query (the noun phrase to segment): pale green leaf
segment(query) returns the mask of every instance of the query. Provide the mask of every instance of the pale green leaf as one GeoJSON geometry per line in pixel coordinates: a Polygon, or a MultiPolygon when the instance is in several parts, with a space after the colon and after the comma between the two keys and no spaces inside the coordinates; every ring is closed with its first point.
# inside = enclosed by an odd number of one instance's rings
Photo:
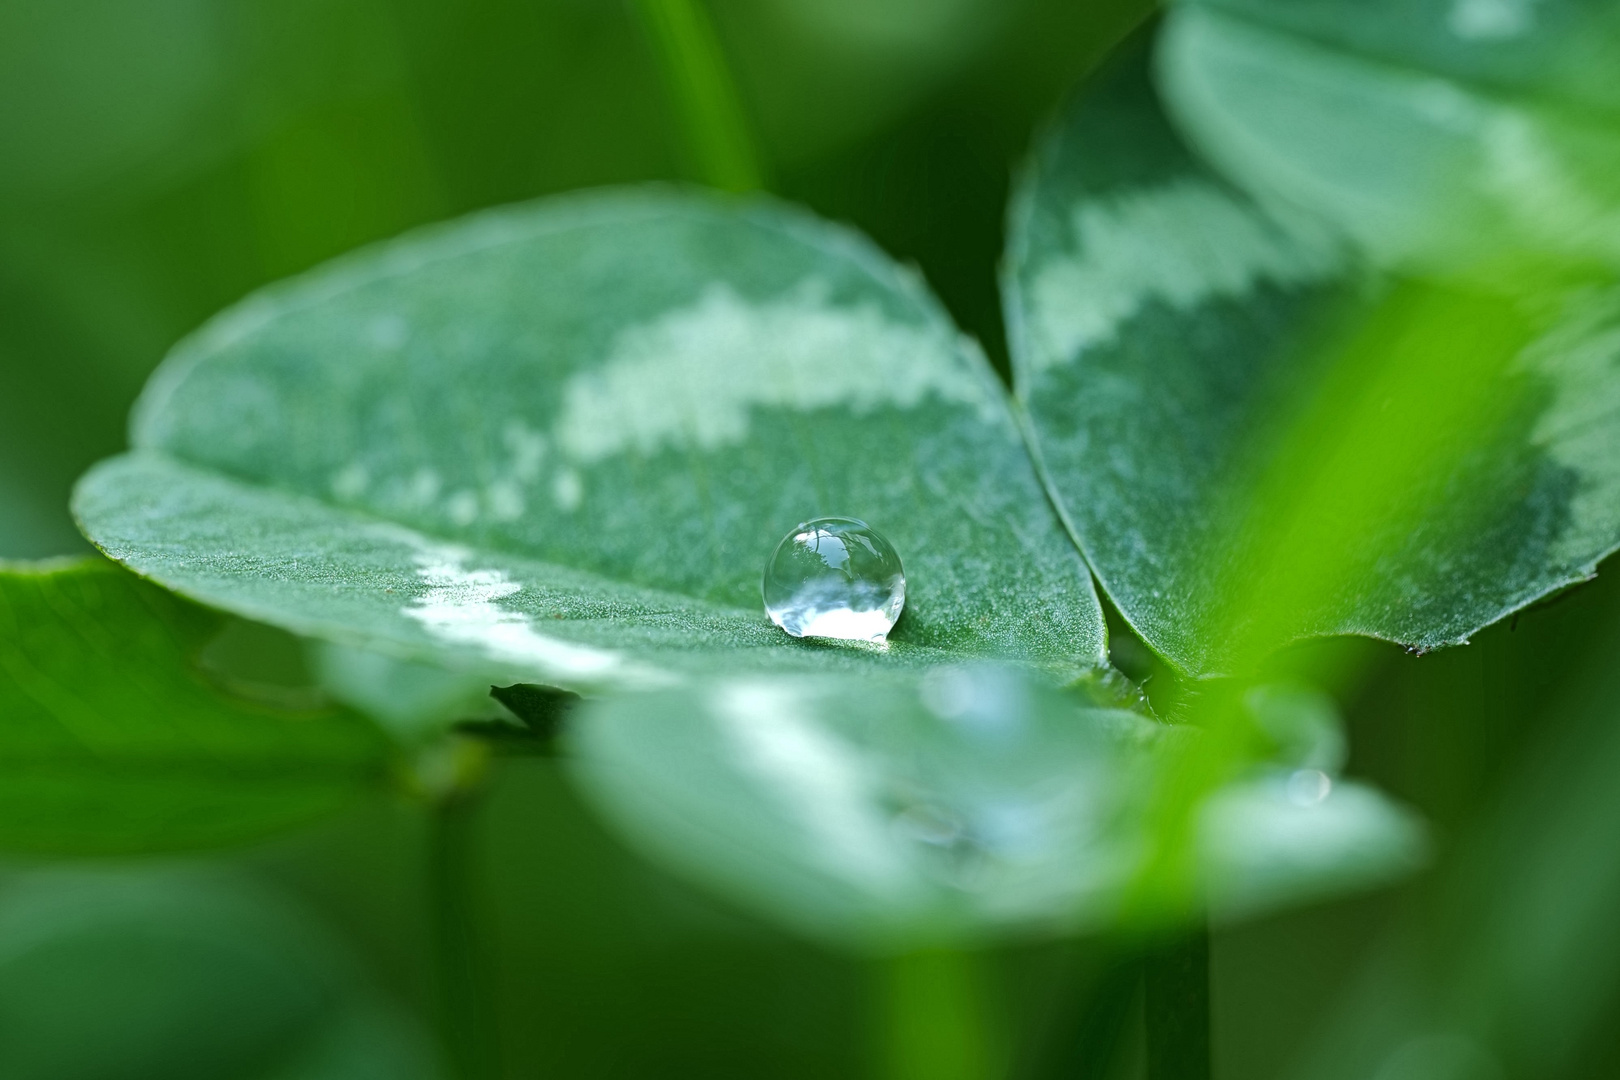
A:
{"type": "Polygon", "coordinates": [[[1416,818],[1370,786],[1334,778],[1320,769],[1274,770],[1216,791],[1200,810],[1198,828],[1204,895],[1211,911],[1218,919],[1238,919],[1260,912],[1390,880],[1418,869],[1427,849],[1426,833],[1416,818]]]}
{"type": "Polygon", "coordinates": [[[1620,112],[1620,83],[1614,79],[1614,58],[1620,50],[1620,11],[1608,0],[1256,0],[1188,0],[1195,4],[1391,68],[1423,71],[1489,90],[1499,96],[1537,99],[1593,114],[1620,112]]]}
{"type": "MultiPolygon", "coordinates": [[[[1151,876],[1154,788],[1171,780],[1178,756],[1200,753],[1198,732],[1153,723],[1132,712],[1084,707],[1074,699],[1021,682],[1007,671],[947,667],[911,684],[828,676],[727,680],[703,689],[620,696],[589,704],[572,726],[574,776],[605,815],[653,857],[799,930],[853,947],[883,950],[1103,929],[1185,901],[1166,892],[1180,884],[1151,876]]],[[[1392,876],[1415,866],[1423,846],[1413,817],[1363,786],[1334,783],[1325,772],[1267,769],[1217,791],[1198,818],[1191,860],[1214,917],[1223,918],[1392,876]]]]}
{"type": "Polygon", "coordinates": [[[370,250],[249,299],[176,348],[142,396],[133,427],[134,452],[95,468],[79,486],[74,507],[87,534],[114,558],[184,594],[299,633],[466,669],[486,682],[541,681],[580,688],[657,684],[691,670],[881,668],[974,653],[1020,658],[1071,676],[1102,662],[1105,631],[1087,573],[1045,501],[1000,388],[976,347],[958,334],[918,282],[854,235],[772,203],[640,191],[565,198],[488,213],[370,250]],[[803,519],[831,514],[864,518],[894,542],[906,567],[909,601],[887,651],[792,640],[769,626],[759,603],[760,572],[779,538],[803,519]]]}
{"type": "Polygon", "coordinates": [[[218,617],[98,560],[34,567],[13,564],[0,568],[0,848],[16,851],[83,853],[165,850],[243,841],[306,823],[338,809],[381,780],[387,746],[380,733],[357,715],[331,709],[297,712],[230,698],[204,680],[191,661],[221,625],[218,617]]]}
{"type": "Polygon", "coordinates": [[[1477,279],[1514,279],[1529,264],[1589,263],[1612,271],[1620,267],[1620,71],[1620,15],[1613,4],[1580,0],[1486,0],[1272,3],[1249,0],[1199,0],[1179,6],[1165,22],[1158,66],[1168,103],[1191,140],[1229,177],[1266,202],[1316,213],[1382,263],[1477,279]]]}

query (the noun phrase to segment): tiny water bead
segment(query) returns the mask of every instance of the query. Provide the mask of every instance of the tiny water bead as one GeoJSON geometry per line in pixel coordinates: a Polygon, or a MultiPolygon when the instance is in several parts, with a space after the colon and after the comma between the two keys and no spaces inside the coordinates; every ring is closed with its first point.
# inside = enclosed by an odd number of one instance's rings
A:
{"type": "Polygon", "coordinates": [[[766,567],[762,587],[765,609],[773,623],[792,636],[883,642],[898,618],[905,602],[905,580],[901,560],[891,543],[864,522],[853,518],[828,517],[802,523],[779,542],[766,567]]]}

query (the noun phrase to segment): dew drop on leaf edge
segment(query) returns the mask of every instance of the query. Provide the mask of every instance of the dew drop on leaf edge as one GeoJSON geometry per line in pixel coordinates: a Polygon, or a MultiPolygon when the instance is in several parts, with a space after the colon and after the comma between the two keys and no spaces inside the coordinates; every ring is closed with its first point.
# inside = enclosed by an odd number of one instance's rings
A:
{"type": "Polygon", "coordinates": [[[888,540],[864,522],[854,518],[824,517],[801,523],[780,541],[766,566],[761,587],[766,611],[773,623],[792,636],[883,642],[905,606],[905,579],[900,557],[888,540]]]}

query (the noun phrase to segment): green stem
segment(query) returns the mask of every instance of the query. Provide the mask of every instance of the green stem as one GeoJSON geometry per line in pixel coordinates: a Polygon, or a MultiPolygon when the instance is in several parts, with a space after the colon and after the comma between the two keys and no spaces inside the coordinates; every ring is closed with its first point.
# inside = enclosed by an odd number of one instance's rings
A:
{"type": "Polygon", "coordinates": [[[1145,960],[1145,1016],[1148,1080],[1210,1080],[1211,1064],[1209,976],[1209,940],[1207,931],[1199,930],[1153,951],[1145,960]]]}
{"type": "Polygon", "coordinates": [[[436,995],[442,1040],[454,1080],[491,1080],[499,1075],[498,1041],[482,968],[476,929],[478,924],[473,884],[476,870],[474,846],[478,800],[474,793],[462,792],[442,797],[430,810],[427,866],[436,995]]]}
{"type": "MultiPolygon", "coordinates": [[[[1118,1063],[1139,1004],[1143,965],[1135,953],[1109,954],[1079,1000],[1070,999],[1051,1016],[1021,1075],[1068,1080],[1101,1080],[1118,1074],[1118,1063]]],[[[1099,946],[1094,942],[1087,947],[1094,950],[1099,946]]]]}
{"type": "Polygon", "coordinates": [[[993,1075],[993,1039],[986,1018],[978,963],[972,954],[930,950],[883,960],[879,975],[882,1036],[880,1076],[885,1080],[986,1080],[993,1075]]]}
{"type": "Polygon", "coordinates": [[[668,89],[683,128],[692,162],[703,182],[723,190],[738,192],[762,189],[766,184],[734,83],[712,25],[699,0],[634,0],[638,13],[658,53],[668,89]]]}

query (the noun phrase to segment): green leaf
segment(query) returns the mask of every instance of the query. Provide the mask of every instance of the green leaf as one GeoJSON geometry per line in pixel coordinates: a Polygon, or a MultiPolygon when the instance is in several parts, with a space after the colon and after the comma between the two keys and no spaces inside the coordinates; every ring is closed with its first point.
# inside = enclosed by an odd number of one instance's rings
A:
{"type": "Polygon", "coordinates": [[[1506,97],[1531,98],[1590,113],[1620,113],[1620,85],[1614,78],[1613,58],[1620,49],[1620,12],[1607,0],[1448,0],[1414,3],[1408,0],[1191,0],[1192,4],[1395,69],[1429,72],[1506,97]]]}
{"type": "Polygon", "coordinates": [[[1088,575],[1045,500],[1001,390],[976,347],[958,334],[918,282],[856,236],[773,203],[640,191],[564,198],[488,213],[373,249],[246,301],[179,346],[150,383],[134,415],[133,453],[98,466],[80,483],[74,506],[85,532],[111,556],[187,596],[307,635],[466,669],[488,682],[542,681],[575,688],[659,684],[679,670],[875,668],[981,653],[1023,659],[1072,675],[1102,662],[1105,631],[1088,575]],[[758,582],[777,540],[800,521],[828,513],[864,518],[895,542],[908,572],[908,604],[887,651],[790,640],[763,616],[758,582]]]}
{"type": "Polygon", "coordinates": [[[1155,99],[1143,57],[1137,55],[1079,99],[1045,141],[1015,201],[1006,287],[1017,387],[1052,489],[1100,581],[1127,620],[1153,648],[1187,673],[1230,671],[1290,639],[1358,633],[1425,649],[1466,641],[1475,630],[1591,574],[1620,538],[1620,292],[1589,289],[1531,303],[1376,277],[1307,220],[1268,213],[1201,163],[1178,138],[1155,99]]]}
{"type": "Polygon", "coordinates": [[[301,912],[217,873],[55,871],[7,880],[0,900],[0,1030],[0,1071],[10,1080],[87,1080],[111,1076],[203,1080],[232,1075],[280,1080],[427,1080],[436,1075],[432,1051],[398,1014],[375,997],[341,959],[344,950],[301,912]]]}
{"type": "Polygon", "coordinates": [[[1585,263],[1620,269],[1620,134],[1620,8],[1584,0],[1462,0],[1418,5],[1401,0],[1268,3],[1261,0],[1197,0],[1175,9],[1163,28],[1158,66],[1168,103],[1190,138],[1226,175],[1265,201],[1317,213],[1383,263],[1472,278],[1513,280],[1530,263],[1585,263]]]}
{"type": "Polygon", "coordinates": [[[330,711],[296,713],[229,698],[203,680],[190,660],[220,627],[219,618],[100,561],[0,567],[0,849],[58,853],[108,853],[179,849],[243,841],[309,822],[338,808],[380,779],[386,742],[372,726],[353,714],[330,711]]]}
{"type": "MultiPolygon", "coordinates": [[[[568,760],[578,782],[606,816],[650,856],[793,927],[844,945],[881,950],[964,944],[998,937],[1080,932],[1187,907],[1178,882],[1149,876],[1155,789],[1175,781],[1177,760],[1203,751],[1198,732],[1159,725],[1131,712],[1083,707],[1072,698],[1025,683],[1006,670],[945,667],[912,684],[866,678],[809,676],[725,680],[708,688],[627,695],[590,703],[570,729],[576,754],[568,760]]],[[[1411,816],[1359,784],[1335,784],[1322,772],[1263,768],[1218,791],[1198,817],[1190,858],[1217,919],[1393,875],[1414,866],[1422,851],[1422,835],[1411,816]]]]}

